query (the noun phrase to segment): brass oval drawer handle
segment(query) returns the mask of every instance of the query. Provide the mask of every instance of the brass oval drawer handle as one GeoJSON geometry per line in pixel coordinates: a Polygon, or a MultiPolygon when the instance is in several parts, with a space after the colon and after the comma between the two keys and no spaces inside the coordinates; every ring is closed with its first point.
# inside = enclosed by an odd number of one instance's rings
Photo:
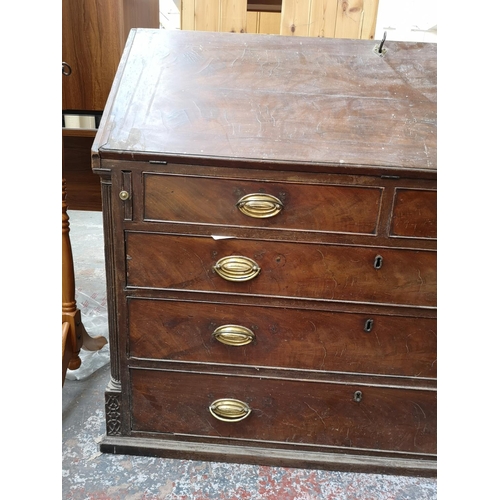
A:
{"type": "Polygon", "coordinates": [[[215,329],[212,335],[215,339],[223,344],[231,346],[243,346],[251,343],[255,339],[255,335],[253,331],[245,327],[238,325],[224,325],[215,329]]]}
{"type": "Polygon", "coordinates": [[[256,193],[257,194],[249,194],[242,197],[237,203],[238,209],[245,215],[255,218],[269,218],[278,215],[284,207],[282,201],[273,195],[256,193]]]}
{"type": "Polygon", "coordinates": [[[251,280],[257,276],[261,270],[257,263],[248,257],[240,256],[227,256],[218,260],[214,267],[214,269],[220,276],[226,280],[236,282],[251,280]]]}
{"type": "Polygon", "coordinates": [[[209,406],[210,413],[217,419],[226,422],[237,422],[246,418],[250,415],[251,411],[250,407],[244,402],[234,399],[218,399],[209,406]]]}

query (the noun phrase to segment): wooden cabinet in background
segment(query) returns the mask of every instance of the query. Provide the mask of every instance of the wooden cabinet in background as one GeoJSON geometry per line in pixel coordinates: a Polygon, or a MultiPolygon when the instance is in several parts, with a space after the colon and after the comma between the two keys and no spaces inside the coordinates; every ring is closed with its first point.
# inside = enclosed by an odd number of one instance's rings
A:
{"type": "MultiPolygon", "coordinates": [[[[135,28],[159,28],[159,0],[62,0],[62,52],[63,70],[62,85],[62,107],[63,115],[100,115],[104,108],[130,29],[135,28]]],[[[63,134],[62,168],[67,184],[67,201],[69,209],[84,210],[101,210],[100,183],[92,173],[90,161],[90,147],[97,128],[72,128],[66,123],[63,134]]]]}
{"type": "Polygon", "coordinates": [[[62,106],[63,110],[84,110],[103,111],[130,29],[135,27],[152,28],[159,28],[159,0],[62,0],[62,59],[71,69],[71,74],[63,79],[63,101],[62,106]]]}
{"type": "Polygon", "coordinates": [[[272,34],[295,36],[362,39],[374,39],[379,0],[212,0],[204,2],[193,0],[182,0],[181,15],[181,29],[185,30],[272,34]]]}

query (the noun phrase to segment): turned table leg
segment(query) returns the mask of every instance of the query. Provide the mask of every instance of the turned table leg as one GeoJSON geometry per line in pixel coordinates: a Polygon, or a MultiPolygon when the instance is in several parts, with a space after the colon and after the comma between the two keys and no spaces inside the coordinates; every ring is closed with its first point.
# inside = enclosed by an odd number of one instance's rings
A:
{"type": "Polygon", "coordinates": [[[81,360],[79,354],[81,348],[91,351],[96,351],[102,348],[107,342],[106,338],[101,336],[95,337],[91,337],[87,332],[81,320],[81,315],[80,311],[77,307],[75,297],[75,282],[73,258],[69,233],[69,217],[67,213],[66,192],[66,182],[63,178],[62,185],[62,383],[64,384],[67,369],[75,370],[81,365],[81,360]]]}

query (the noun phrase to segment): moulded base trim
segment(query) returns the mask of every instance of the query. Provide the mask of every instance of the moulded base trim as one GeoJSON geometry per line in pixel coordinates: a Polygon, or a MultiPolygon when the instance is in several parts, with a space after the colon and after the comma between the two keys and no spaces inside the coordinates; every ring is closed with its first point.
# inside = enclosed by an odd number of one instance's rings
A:
{"type": "Polygon", "coordinates": [[[372,473],[417,476],[422,477],[437,477],[437,460],[399,458],[344,454],[280,449],[276,448],[262,448],[247,446],[236,446],[208,443],[201,443],[171,440],[163,440],[151,438],[132,438],[120,436],[105,436],[100,444],[100,451],[104,453],[146,456],[206,461],[211,461],[309,469],[316,469],[363,473],[372,473]]]}

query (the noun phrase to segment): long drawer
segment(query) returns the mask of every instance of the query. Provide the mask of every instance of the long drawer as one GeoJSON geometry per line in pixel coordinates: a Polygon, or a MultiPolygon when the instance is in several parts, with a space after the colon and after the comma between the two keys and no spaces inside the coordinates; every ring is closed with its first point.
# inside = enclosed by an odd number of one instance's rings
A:
{"type": "Polygon", "coordinates": [[[330,232],[343,232],[369,234],[375,234],[377,229],[382,188],[340,185],[312,185],[284,182],[237,180],[170,175],[144,174],[144,216],[146,220],[190,222],[207,224],[330,232]]]}
{"type": "Polygon", "coordinates": [[[129,326],[129,356],[137,358],[185,361],[318,370],[436,378],[436,319],[335,312],[257,306],[132,298],[128,300],[129,326]]]}
{"type": "Polygon", "coordinates": [[[300,380],[292,380],[186,372],[130,369],[131,391],[131,430],[135,431],[268,441],[379,450],[432,454],[436,453],[436,392],[432,390],[357,385],[300,380]]]}
{"type": "Polygon", "coordinates": [[[211,237],[132,232],[126,232],[127,286],[132,287],[141,287],[226,292],[240,294],[252,294],[268,296],[278,296],[436,307],[436,251],[401,250],[314,244],[234,239],[216,240],[211,237]]]}

